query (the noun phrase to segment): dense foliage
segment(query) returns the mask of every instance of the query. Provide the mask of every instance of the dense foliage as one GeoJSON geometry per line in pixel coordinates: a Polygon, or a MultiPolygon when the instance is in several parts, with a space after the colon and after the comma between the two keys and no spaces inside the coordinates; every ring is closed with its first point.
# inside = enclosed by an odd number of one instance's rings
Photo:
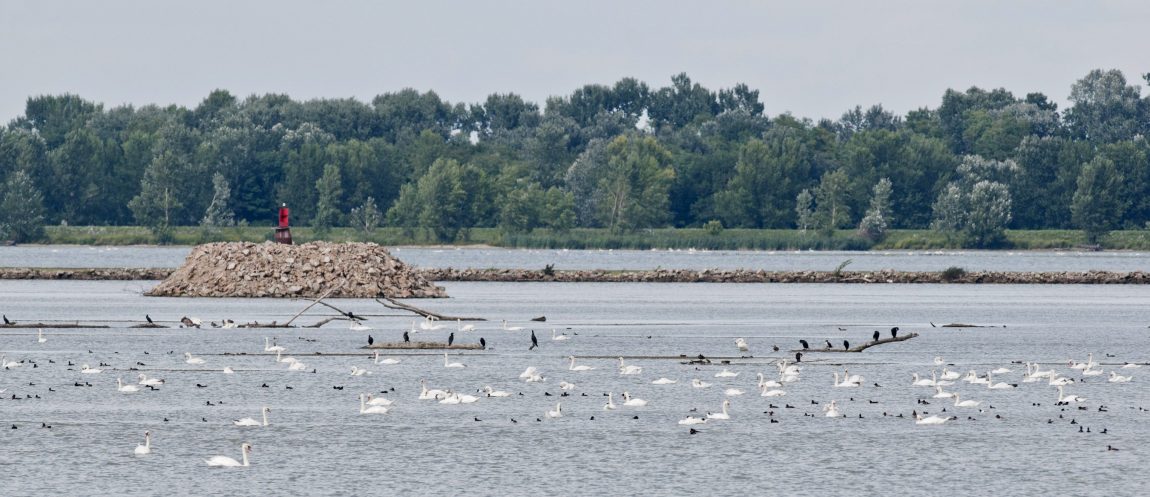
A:
{"type": "Polygon", "coordinates": [[[239,98],[217,89],[194,108],[148,106],[107,108],[72,94],[29,97],[24,115],[0,129],[0,180],[6,184],[0,238],[27,240],[40,236],[30,219],[49,225],[145,225],[163,240],[177,226],[270,225],[281,202],[293,207],[293,222],[323,231],[351,226],[369,235],[377,226],[402,228],[445,242],[465,240],[475,228],[498,228],[509,236],[523,236],[540,227],[561,234],[577,228],[601,228],[621,234],[662,227],[794,229],[820,237],[848,228],[874,243],[889,230],[932,228],[966,246],[1003,244],[1005,229],[1082,229],[1093,242],[1115,228],[1145,228],[1150,212],[1150,100],[1118,70],[1095,70],[1070,86],[1070,108],[1061,111],[1042,93],[1018,97],[1004,89],[946,90],[937,109],[919,109],[898,117],[878,106],[848,109],[838,121],[764,115],[759,93],[742,84],[713,92],[680,73],[661,89],[627,77],[612,85],[588,85],[539,105],[512,94],[493,94],[479,104],[454,104],[411,89],[382,94],[366,103],[351,99],[297,101],[275,94],[239,98]]]}

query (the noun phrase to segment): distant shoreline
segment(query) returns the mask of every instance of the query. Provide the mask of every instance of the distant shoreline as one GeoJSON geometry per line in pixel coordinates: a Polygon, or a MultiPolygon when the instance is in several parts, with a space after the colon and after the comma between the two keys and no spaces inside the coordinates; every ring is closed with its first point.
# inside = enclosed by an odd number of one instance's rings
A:
{"type": "MultiPolygon", "coordinates": [[[[824,283],[897,284],[1150,284],[1150,273],[1139,271],[1055,271],[1049,272],[973,271],[961,273],[881,270],[875,271],[797,271],[659,269],[653,270],[558,270],[551,271],[519,269],[417,269],[426,279],[439,282],[544,282],[675,283],[824,283]]],[[[167,268],[0,268],[0,280],[126,280],[163,280],[175,270],[167,268]]]]}

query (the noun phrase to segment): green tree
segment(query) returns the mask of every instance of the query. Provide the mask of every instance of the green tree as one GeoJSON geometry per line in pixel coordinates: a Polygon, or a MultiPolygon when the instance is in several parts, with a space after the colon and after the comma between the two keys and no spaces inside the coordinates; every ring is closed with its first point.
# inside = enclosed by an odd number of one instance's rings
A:
{"type": "Polygon", "coordinates": [[[1126,208],[1126,203],[1119,193],[1122,189],[1124,178],[1117,170],[1113,162],[1103,157],[1096,157],[1091,161],[1084,165],[1077,179],[1077,189],[1074,194],[1071,209],[1074,224],[1084,232],[1089,243],[1095,243],[1110,231],[1117,228],[1126,208]]]}
{"type": "Polygon", "coordinates": [[[383,216],[376,204],[374,198],[369,196],[361,206],[353,208],[349,214],[349,219],[353,226],[362,232],[365,237],[370,237],[374,231],[379,226],[383,216]]]}
{"type": "Polygon", "coordinates": [[[626,135],[615,138],[607,147],[607,165],[597,184],[599,202],[597,211],[601,223],[614,232],[661,226],[669,219],[668,192],[675,174],[669,165],[670,153],[651,136],[626,135]]]}
{"type": "Polygon", "coordinates": [[[1073,84],[1069,100],[1074,104],[1067,110],[1065,118],[1074,135],[1096,144],[1109,143],[1132,138],[1138,133],[1145,130],[1144,122],[1147,102],[1140,100],[1138,86],[1128,85],[1122,71],[1114,69],[1105,71],[1096,69],[1073,84]]]}
{"type": "Polygon", "coordinates": [[[149,228],[162,244],[171,240],[171,228],[177,224],[185,205],[179,193],[180,169],[188,167],[181,157],[170,151],[164,151],[149,164],[140,182],[140,192],[128,203],[137,224],[149,228]]]}
{"type": "Polygon", "coordinates": [[[321,177],[315,184],[318,202],[316,208],[316,213],[311,225],[318,234],[327,234],[332,227],[338,225],[341,221],[342,212],[339,206],[340,200],[343,194],[342,189],[342,181],[339,166],[332,164],[327,164],[321,177]]]}
{"type": "Polygon", "coordinates": [[[965,234],[969,243],[976,247],[984,248],[998,246],[1005,242],[1005,230],[1011,219],[1011,197],[1008,187],[1001,183],[983,180],[973,185],[969,197],[969,209],[965,234]]]}
{"type": "Polygon", "coordinates": [[[826,236],[832,235],[835,230],[843,227],[850,222],[849,191],[848,192],[849,179],[845,171],[841,168],[823,175],[818,186],[815,191],[816,208],[814,216],[816,226],[826,236]]]}
{"type": "Polygon", "coordinates": [[[209,229],[220,227],[232,226],[235,224],[234,213],[230,207],[231,191],[228,183],[225,177],[218,172],[213,174],[212,178],[213,190],[213,197],[200,222],[201,226],[209,229]]]}
{"type": "Polygon", "coordinates": [[[0,239],[7,240],[19,243],[39,240],[43,235],[44,213],[43,197],[32,181],[31,177],[23,171],[16,171],[9,175],[4,185],[4,190],[0,195],[0,239]]]}
{"type": "Polygon", "coordinates": [[[890,179],[882,178],[875,184],[870,205],[859,225],[859,234],[873,241],[881,241],[886,235],[887,228],[892,221],[890,210],[890,200],[892,189],[890,179]]]}
{"type": "Polygon", "coordinates": [[[462,235],[466,236],[468,228],[475,226],[491,203],[490,198],[491,188],[481,171],[471,165],[462,165],[454,159],[440,159],[433,163],[426,174],[422,176],[414,186],[405,185],[401,190],[399,199],[388,212],[388,217],[393,223],[412,229],[418,227],[428,230],[438,242],[448,243],[454,241],[462,235]]]}
{"type": "Polygon", "coordinates": [[[803,189],[796,197],[796,204],[795,208],[797,223],[797,227],[804,232],[813,227],[815,221],[813,204],[814,198],[809,189],[803,189]]]}

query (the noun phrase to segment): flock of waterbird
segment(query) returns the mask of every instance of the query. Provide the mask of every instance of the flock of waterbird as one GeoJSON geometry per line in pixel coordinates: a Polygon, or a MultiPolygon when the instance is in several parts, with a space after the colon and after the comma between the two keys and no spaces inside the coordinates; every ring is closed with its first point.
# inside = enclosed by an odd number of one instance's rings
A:
{"type": "MultiPolygon", "coordinates": [[[[978,389],[1006,391],[1024,388],[1032,384],[1037,388],[1050,388],[1050,403],[1059,409],[1059,418],[1065,420],[1064,412],[1087,414],[1094,409],[1086,406],[1087,399],[1077,394],[1067,394],[1066,387],[1088,381],[1124,384],[1134,380],[1132,373],[1124,375],[1114,368],[1103,380],[1104,371],[1091,352],[1083,362],[1068,360],[1065,371],[1059,371],[1052,366],[1048,369],[1035,362],[1014,363],[990,369],[981,374],[972,369],[964,374],[950,369],[953,365],[936,356],[929,378],[915,373],[902,385],[881,385],[877,382],[867,383],[861,375],[850,373],[849,369],[833,371],[827,387],[832,394],[852,391],[838,389],[903,388],[910,392],[916,404],[909,417],[901,413],[882,412],[882,417],[911,418],[915,425],[941,425],[960,419],[960,414],[973,421],[978,420],[973,416],[993,413],[994,406],[978,398],[978,389]],[[949,387],[957,388],[963,383],[968,385],[963,393],[949,387]],[[1014,381],[995,381],[1010,377],[1014,381]],[[1025,370],[1015,371],[1021,365],[1025,370]]],[[[820,405],[816,413],[803,412],[803,416],[834,418],[853,417],[841,403],[843,395],[828,401],[817,399],[778,406],[773,401],[788,395],[787,390],[800,382],[821,382],[803,369],[822,368],[829,363],[802,363],[803,353],[797,352],[794,362],[784,359],[775,360],[772,376],[756,372],[757,383],[748,383],[738,380],[742,372],[730,370],[733,366],[748,365],[725,360],[723,369],[713,375],[705,371],[711,361],[701,356],[686,363],[696,366],[690,372],[694,377],[688,383],[692,389],[708,389],[721,382],[722,400],[715,412],[701,412],[695,407],[676,424],[690,427],[689,434],[701,434],[701,425],[733,420],[731,400],[746,395],[749,390],[768,400],[765,413],[770,423],[779,423],[784,417],[780,411],[820,405]]],[[[578,415],[595,421],[595,413],[586,411],[585,402],[578,414],[564,410],[564,398],[576,395],[574,390],[583,390],[578,397],[589,397],[588,389],[579,387],[572,381],[592,378],[588,373],[598,370],[602,374],[613,369],[618,376],[642,376],[644,367],[619,356],[617,366],[578,364],[575,355],[563,355],[564,366],[555,363],[551,376],[566,376],[563,380],[554,383],[560,390],[556,395],[546,391],[542,395],[561,398],[535,418],[537,422],[578,415]]],[[[524,393],[498,390],[489,385],[473,385],[460,388],[428,388],[426,379],[421,379],[419,394],[410,396],[412,402],[432,402],[443,405],[472,404],[480,402],[509,402],[503,398],[523,397],[524,393]],[[462,393],[473,389],[477,395],[462,393]]],[[[366,359],[352,357],[347,367],[353,377],[372,375],[371,366],[424,368],[419,373],[441,366],[426,362],[427,355],[413,356],[403,360],[375,352],[366,359]]],[[[273,360],[275,366],[290,371],[317,372],[298,359],[284,355],[288,349],[276,343],[276,337],[264,337],[262,352],[273,360]]],[[[614,391],[600,392],[607,402],[601,406],[602,411],[631,410],[634,420],[650,403],[624,389],[617,404],[614,391]]],[[[363,392],[358,394],[360,415],[387,415],[405,401],[363,392]]],[[[116,378],[116,392],[123,394],[137,394],[144,390],[156,390],[168,384],[163,380],[139,371],[136,384],[123,382],[123,375],[116,378]]],[[[240,447],[240,461],[226,456],[213,456],[203,461],[209,467],[249,467],[252,444],[245,442],[240,447]]],[[[531,365],[509,382],[544,383],[550,379],[543,375],[548,366],[531,365]]],[[[269,427],[270,406],[261,406],[259,419],[249,417],[232,421],[235,427],[260,428],[269,427]]],[[[68,369],[82,375],[103,374],[105,370],[124,371],[102,362],[95,369],[86,363],[73,370],[75,362],[68,360],[68,369]]],[[[34,360],[9,360],[6,355],[0,355],[0,369],[40,368],[40,364],[34,360]]],[[[631,385],[652,385],[662,388],[675,388],[680,380],[664,377],[649,381],[633,380],[631,385]]],[[[442,369],[466,371],[467,366],[458,356],[454,362],[448,352],[443,352],[442,369]]],[[[150,429],[144,433],[144,442],[134,448],[133,453],[142,457],[152,453],[152,433],[150,429]]],[[[431,318],[405,332],[428,332],[441,330],[445,327],[431,318]]],[[[209,361],[185,351],[183,363],[190,366],[207,366],[209,361]]],[[[571,340],[572,336],[552,329],[551,340],[557,344],[571,340]]],[[[751,347],[746,338],[734,339],[738,352],[749,352],[751,347]]],[[[524,330],[523,326],[510,326],[504,320],[499,330],[512,333],[524,330]]],[[[352,320],[351,331],[364,331],[372,329],[358,320],[352,320]]],[[[473,332],[477,327],[460,323],[450,336],[454,340],[454,331],[473,332]]],[[[538,340],[531,329],[529,351],[539,348],[538,340]]],[[[1127,363],[1117,367],[1124,372],[1138,368],[1142,364],[1127,363]]],[[[36,342],[42,344],[48,341],[41,328],[36,335],[36,342]]],[[[12,393],[11,400],[41,398],[28,394],[22,397],[12,393]]],[[[237,374],[227,366],[214,370],[224,374],[237,374]]],[[[78,377],[73,386],[94,386],[78,377]]],[[[395,387],[378,392],[399,396],[395,387]]],[[[1098,405],[1095,412],[1107,412],[1107,405],[1098,405]]],[[[799,340],[803,350],[809,350],[807,340],[799,340]]],[[[898,327],[891,329],[892,338],[897,335],[898,327]]],[[[184,317],[184,323],[199,321],[184,317]]],[[[878,342],[880,336],[876,330],[873,339],[878,342]]],[[[1069,424],[1079,424],[1073,415],[1069,424]]],[[[1107,451],[1119,450],[1107,444],[1107,451]]],[[[46,423],[41,423],[41,428],[52,428],[46,423]]],[[[849,350],[849,344],[844,341],[843,348],[849,350]]],[[[512,416],[510,423],[520,423],[512,416]]],[[[466,383],[465,376],[457,380],[466,383]]],[[[855,402],[855,394],[848,401],[855,402]]],[[[1099,433],[1109,432],[1104,427],[1099,433]]],[[[868,400],[869,405],[879,401],[868,400]]]]}

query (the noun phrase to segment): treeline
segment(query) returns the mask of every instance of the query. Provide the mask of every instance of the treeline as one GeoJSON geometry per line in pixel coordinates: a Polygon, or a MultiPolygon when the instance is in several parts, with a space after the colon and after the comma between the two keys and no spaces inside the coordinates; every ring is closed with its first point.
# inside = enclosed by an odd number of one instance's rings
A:
{"type": "Polygon", "coordinates": [[[139,225],[151,228],[161,242],[178,226],[270,225],[281,202],[292,208],[293,222],[323,230],[350,226],[369,232],[379,226],[399,227],[441,242],[466,240],[470,229],[496,227],[511,235],[542,228],[561,233],[576,228],[607,228],[617,233],[665,227],[802,229],[825,233],[855,227],[861,239],[880,240],[889,228],[934,228],[966,246],[999,246],[1005,229],[1083,229],[1092,242],[1115,228],[1145,228],[1150,215],[1150,100],[1118,70],[1094,70],[1070,86],[1070,108],[1061,110],[1040,92],[1019,97],[1004,89],[946,90],[939,107],[895,115],[879,106],[850,108],[836,121],[764,115],[759,93],[742,84],[713,92],[680,73],[660,89],[627,77],[610,86],[588,85],[539,105],[512,94],[494,94],[478,104],[449,103],[433,93],[410,90],[381,94],[368,103],[350,99],[297,101],[277,93],[240,99],[223,90],[214,91],[196,107],[122,106],[109,109],[75,95],[29,97],[24,115],[0,129],[0,239],[36,240],[46,225],[139,225]]]}

